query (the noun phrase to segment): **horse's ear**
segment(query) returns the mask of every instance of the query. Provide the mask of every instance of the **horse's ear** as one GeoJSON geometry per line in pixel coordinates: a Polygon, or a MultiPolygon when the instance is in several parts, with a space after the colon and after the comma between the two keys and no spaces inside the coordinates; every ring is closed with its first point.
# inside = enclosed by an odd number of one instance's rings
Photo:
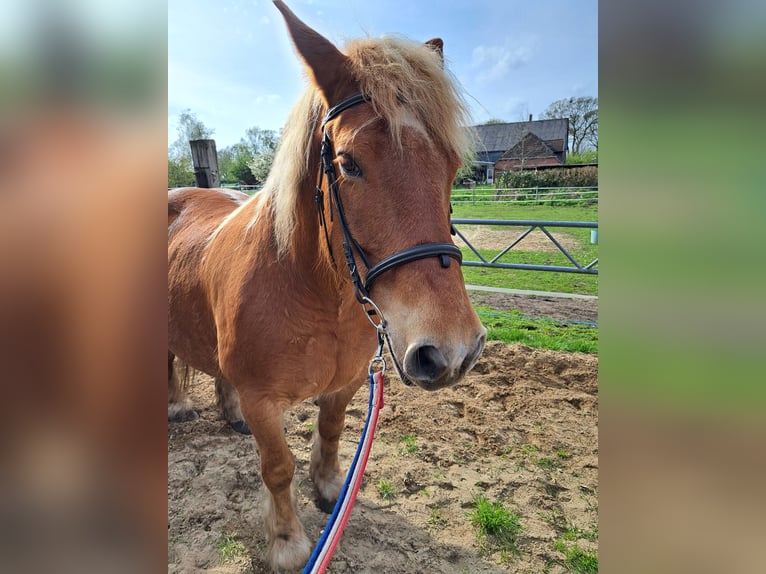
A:
{"type": "Polygon", "coordinates": [[[338,98],[335,93],[345,75],[347,57],[338,50],[332,43],[303,22],[280,0],[272,0],[285,19],[290,35],[297,50],[307,67],[314,84],[320,89],[328,106],[333,105],[338,98]]]}
{"type": "Polygon", "coordinates": [[[425,42],[425,45],[435,51],[439,56],[442,63],[444,63],[443,48],[443,40],[440,38],[434,38],[425,42]]]}

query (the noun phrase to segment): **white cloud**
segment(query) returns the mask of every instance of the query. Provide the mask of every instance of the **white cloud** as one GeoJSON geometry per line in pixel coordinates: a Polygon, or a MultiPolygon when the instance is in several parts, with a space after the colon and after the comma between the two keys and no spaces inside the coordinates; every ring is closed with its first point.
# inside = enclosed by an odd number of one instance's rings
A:
{"type": "Polygon", "coordinates": [[[478,69],[476,80],[480,82],[489,82],[503,79],[512,69],[517,69],[530,62],[535,50],[536,42],[534,38],[525,43],[515,46],[490,46],[480,45],[474,48],[472,55],[471,67],[478,69]]]}
{"type": "Polygon", "coordinates": [[[280,94],[262,94],[264,95],[259,95],[255,97],[254,104],[274,104],[279,103],[282,98],[280,94]]]}
{"type": "Polygon", "coordinates": [[[505,100],[502,106],[503,117],[513,122],[518,121],[527,121],[529,114],[529,103],[527,99],[512,97],[505,100]]]}

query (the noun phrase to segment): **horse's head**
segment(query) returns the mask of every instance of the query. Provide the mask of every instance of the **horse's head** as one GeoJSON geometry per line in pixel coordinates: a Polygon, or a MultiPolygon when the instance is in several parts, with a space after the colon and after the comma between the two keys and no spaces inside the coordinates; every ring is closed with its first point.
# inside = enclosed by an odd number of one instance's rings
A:
{"type": "Polygon", "coordinates": [[[469,148],[465,107],[443,65],[441,39],[419,44],[396,39],[358,40],[347,46],[346,54],[295,17],[280,0],[274,0],[287,22],[291,36],[328,113],[315,135],[324,137],[329,180],[322,202],[329,246],[339,272],[348,277],[344,252],[344,240],[354,259],[348,267],[359,269],[362,295],[369,295],[385,316],[394,360],[402,380],[432,390],[456,383],[477,362],[487,335],[467,297],[459,262],[459,252],[450,238],[450,191],[456,173],[469,148]],[[358,93],[365,99],[350,99],[358,93]]]}

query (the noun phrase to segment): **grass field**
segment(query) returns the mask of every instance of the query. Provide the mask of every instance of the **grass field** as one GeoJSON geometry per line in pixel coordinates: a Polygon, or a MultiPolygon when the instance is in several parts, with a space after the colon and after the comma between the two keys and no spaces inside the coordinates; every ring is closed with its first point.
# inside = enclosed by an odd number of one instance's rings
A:
{"type": "Polygon", "coordinates": [[[560,351],[598,354],[598,331],[597,326],[592,324],[557,321],[547,319],[527,317],[515,310],[498,310],[486,305],[480,305],[476,309],[482,324],[488,329],[488,339],[500,341],[507,343],[519,342],[531,347],[560,351]]]}
{"type": "Polygon", "coordinates": [[[579,221],[598,221],[598,205],[549,206],[541,205],[526,205],[509,202],[463,203],[454,202],[453,207],[453,217],[459,218],[510,219],[518,220],[524,219],[579,221]]]}

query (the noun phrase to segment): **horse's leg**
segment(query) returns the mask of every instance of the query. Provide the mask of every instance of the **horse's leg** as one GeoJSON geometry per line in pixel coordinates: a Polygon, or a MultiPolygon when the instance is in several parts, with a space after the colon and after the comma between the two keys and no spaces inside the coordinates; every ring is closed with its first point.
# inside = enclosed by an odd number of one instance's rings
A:
{"type": "Polygon", "coordinates": [[[190,375],[190,370],[188,366],[184,365],[184,375],[180,379],[174,367],[174,362],[175,356],[172,352],[168,351],[168,421],[179,422],[195,420],[198,416],[192,405],[191,399],[187,395],[186,389],[189,383],[190,375]]]}
{"type": "Polygon", "coordinates": [[[318,403],[320,408],[313,443],[310,466],[310,475],[314,483],[317,494],[317,506],[326,513],[331,513],[342,488],[345,476],[340,472],[338,456],[339,439],[344,426],[346,407],[351,399],[363,382],[363,377],[356,377],[354,382],[336,392],[319,396],[318,403]]]}
{"type": "Polygon", "coordinates": [[[225,419],[229,424],[233,430],[242,434],[252,434],[244,420],[241,410],[239,396],[233,385],[225,379],[219,377],[215,379],[215,385],[217,400],[225,419]]]}
{"type": "Polygon", "coordinates": [[[261,473],[263,481],[269,491],[265,501],[265,523],[268,540],[268,559],[272,567],[276,570],[280,568],[290,570],[303,566],[310,556],[311,546],[297,515],[297,503],[293,481],[295,466],[293,457],[286,442],[283,425],[283,409],[272,402],[264,400],[250,400],[241,396],[243,413],[255,439],[261,460],[261,473]]]}

